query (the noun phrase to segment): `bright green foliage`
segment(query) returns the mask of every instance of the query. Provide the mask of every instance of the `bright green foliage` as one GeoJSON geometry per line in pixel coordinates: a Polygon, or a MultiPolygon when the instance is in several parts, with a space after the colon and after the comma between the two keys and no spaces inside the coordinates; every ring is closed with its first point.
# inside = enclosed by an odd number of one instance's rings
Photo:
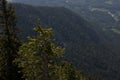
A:
{"type": "Polygon", "coordinates": [[[33,38],[29,38],[31,37],[27,38],[30,40],[28,42],[24,43],[23,44],[20,48],[19,52],[18,53],[18,58],[16,58],[15,62],[17,63],[20,68],[22,68],[22,72],[24,75],[23,77],[27,80],[56,80],[56,75],[55,77],[56,72],[55,70],[57,65],[55,64],[57,64],[56,60],[60,57],[61,57],[64,52],[64,49],[63,48],[59,46],[55,46],[55,44],[53,42],[52,36],[53,34],[52,29],[48,28],[50,29],[45,29],[41,28],[40,24],[39,24],[33,29],[37,32],[36,34],[38,35],[33,38]]]}
{"type": "Polygon", "coordinates": [[[16,23],[16,18],[14,10],[12,6],[8,6],[6,0],[1,0],[0,3],[0,80],[21,80],[20,77],[19,73],[18,75],[18,70],[17,66],[13,63],[13,61],[15,58],[17,54],[18,49],[20,44],[17,37],[17,33],[15,32],[17,32],[15,27],[16,23]]]}

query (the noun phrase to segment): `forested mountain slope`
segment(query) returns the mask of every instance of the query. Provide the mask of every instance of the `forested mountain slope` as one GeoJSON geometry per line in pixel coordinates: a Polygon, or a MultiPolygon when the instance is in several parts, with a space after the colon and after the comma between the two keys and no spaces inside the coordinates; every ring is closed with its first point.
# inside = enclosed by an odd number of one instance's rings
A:
{"type": "Polygon", "coordinates": [[[110,44],[110,46],[116,50],[119,50],[120,44],[119,39],[120,41],[120,0],[114,0],[116,1],[112,0],[13,0],[11,1],[16,2],[28,4],[40,6],[63,6],[70,9],[78,14],[88,21],[94,24],[100,25],[98,26],[93,27],[99,34],[101,36],[107,40],[106,43],[110,44]],[[112,42],[112,46],[111,44],[112,42]]]}
{"type": "Polygon", "coordinates": [[[63,6],[70,9],[75,12],[77,13],[85,19],[90,22],[94,24],[100,25],[98,26],[92,27],[101,35],[99,36],[103,36],[103,38],[105,38],[106,41],[107,39],[106,43],[111,44],[111,43],[113,44],[109,46],[114,46],[111,48],[114,48],[118,50],[118,47],[120,47],[120,41],[119,43],[120,37],[120,23],[119,25],[120,21],[120,0],[114,0],[116,1],[112,0],[11,0],[14,2],[18,2],[28,4],[40,6],[63,6]]]}
{"type": "Polygon", "coordinates": [[[87,74],[89,74],[93,76],[95,75],[97,77],[103,77],[108,79],[117,78],[119,75],[120,71],[119,64],[120,66],[119,60],[120,60],[118,55],[114,53],[112,49],[110,49],[106,44],[102,44],[104,43],[104,40],[91,28],[95,26],[93,26],[85,20],[78,15],[67,9],[63,7],[35,7],[27,5],[19,4],[14,4],[18,18],[18,22],[17,26],[19,26],[20,30],[24,31],[23,32],[22,35],[25,40],[25,36],[30,35],[28,34],[32,35],[36,34],[32,31],[32,29],[35,25],[36,22],[38,18],[40,18],[43,25],[47,27],[52,27],[56,35],[55,36],[57,42],[58,40],[58,43],[56,44],[64,46],[66,48],[65,53],[64,59],[70,61],[79,68],[84,70],[87,74]]]}

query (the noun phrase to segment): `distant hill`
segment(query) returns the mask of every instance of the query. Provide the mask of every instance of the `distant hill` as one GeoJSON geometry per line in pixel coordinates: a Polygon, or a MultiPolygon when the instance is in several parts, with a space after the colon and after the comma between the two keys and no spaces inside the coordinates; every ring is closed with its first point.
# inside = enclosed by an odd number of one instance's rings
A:
{"type": "Polygon", "coordinates": [[[119,43],[120,39],[120,0],[114,0],[116,1],[112,0],[13,0],[11,1],[16,2],[28,4],[40,6],[63,6],[75,12],[81,16],[86,20],[92,23],[99,25],[99,27],[96,27],[95,25],[94,29],[101,35],[102,33],[103,39],[104,37],[107,41],[109,45],[111,43],[115,44],[111,46],[114,46],[116,49],[119,45],[120,48],[120,41],[119,43]]]}
{"type": "Polygon", "coordinates": [[[83,4],[79,5],[77,5],[77,3],[73,5],[71,4],[68,6],[66,7],[72,10],[83,17],[83,18],[91,23],[95,24],[96,25],[98,26],[94,26],[93,29],[97,30],[95,31],[99,33],[99,36],[103,36],[101,37],[106,40],[105,44],[106,42],[110,47],[111,45],[112,50],[114,47],[114,51],[117,51],[118,55],[120,52],[119,48],[120,46],[120,41],[119,43],[120,39],[120,0],[115,0],[117,1],[111,0],[84,0],[85,2],[83,4]]]}
{"type": "Polygon", "coordinates": [[[64,46],[66,48],[65,52],[64,59],[69,61],[71,62],[79,68],[84,70],[87,73],[85,74],[89,74],[92,76],[100,77],[110,79],[116,78],[119,76],[120,70],[119,66],[120,66],[119,60],[120,60],[119,56],[115,54],[111,48],[106,44],[105,45],[104,39],[101,38],[97,32],[93,29],[94,25],[91,24],[82,18],[77,14],[63,7],[35,7],[28,5],[18,4],[14,4],[16,11],[18,19],[18,23],[17,26],[23,31],[22,35],[24,39],[28,35],[34,36],[34,33],[32,29],[35,25],[36,23],[38,18],[40,18],[43,26],[48,27],[52,27],[55,33],[55,38],[58,43],[56,44],[64,46]]]}
{"type": "Polygon", "coordinates": [[[120,40],[119,36],[120,37],[120,9],[120,0],[114,0],[116,1],[112,0],[13,0],[11,1],[16,2],[28,4],[40,6],[63,6],[77,13],[85,19],[92,23],[99,25],[100,25],[100,28],[96,27],[93,28],[98,32],[102,32],[99,34],[102,34],[103,32],[104,38],[111,41],[108,43],[114,42],[115,45],[119,44],[120,46],[119,40],[120,40]],[[107,39],[106,37],[107,35],[107,39]]]}

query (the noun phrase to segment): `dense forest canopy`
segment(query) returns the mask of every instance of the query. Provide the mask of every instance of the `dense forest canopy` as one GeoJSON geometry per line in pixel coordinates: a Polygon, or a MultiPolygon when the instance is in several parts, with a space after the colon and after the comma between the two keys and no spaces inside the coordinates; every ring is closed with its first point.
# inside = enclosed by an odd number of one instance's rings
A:
{"type": "Polygon", "coordinates": [[[3,80],[78,80],[82,79],[86,80],[90,80],[93,79],[87,76],[86,76],[82,73],[76,68],[66,61],[63,61],[61,58],[64,52],[64,48],[60,46],[55,45],[54,42],[53,36],[53,32],[51,28],[42,28],[39,20],[35,28],[32,29],[35,31],[36,35],[33,36],[35,37],[28,37],[28,41],[20,40],[20,36],[18,34],[18,28],[16,28],[16,15],[13,7],[11,4],[7,4],[7,1],[5,0],[1,0],[0,3],[0,33],[1,31],[0,38],[0,79],[3,80]]]}
{"type": "Polygon", "coordinates": [[[115,80],[119,79],[120,70],[119,66],[120,66],[119,60],[120,61],[119,53],[120,41],[119,43],[120,38],[119,23],[119,0],[114,1],[110,0],[104,1],[106,0],[75,0],[77,1],[69,0],[38,0],[34,1],[26,0],[8,0],[10,2],[20,2],[18,3],[7,4],[6,0],[1,0],[0,3],[0,79],[3,80],[43,80],[101,80],[115,80]],[[25,5],[27,4],[32,4],[30,5],[25,5]],[[31,5],[35,5],[36,6],[31,6],[31,5]],[[38,23],[36,23],[38,19],[38,23]]]}

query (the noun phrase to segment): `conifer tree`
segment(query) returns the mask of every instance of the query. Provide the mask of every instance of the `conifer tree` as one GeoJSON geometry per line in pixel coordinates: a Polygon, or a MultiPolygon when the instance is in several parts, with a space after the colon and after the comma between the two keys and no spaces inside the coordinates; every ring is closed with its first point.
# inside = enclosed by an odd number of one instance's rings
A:
{"type": "Polygon", "coordinates": [[[20,44],[17,37],[17,31],[15,27],[16,25],[16,18],[14,9],[10,4],[8,7],[7,2],[6,0],[0,0],[0,80],[21,80],[20,78],[20,74],[18,72],[19,69],[17,67],[13,62],[13,61],[17,55],[18,47],[19,49],[20,44]]]}
{"type": "Polygon", "coordinates": [[[57,59],[62,56],[62,55],[64,51],[64,49],[63,48],[59,46],[55,46],[53,38],[53,32],[51,28],[45,29],[41,27],[40,22],[39,21],[38,26],[33,29],[38,33],[35,34],[38,34],[34,37],[29,37],[28,39],[30,40],[27,42],[23,43],[19,50],[18,55],[19,55],[17,59],[16,57],[15,63],[16,62],[21,69],[22,67],[22,71],[21,71],[24,75],[23,77],[27,80],[58,80],[55,78],[57,78],[55,74],[56,74],[56,71],[55,71],[57,64],[57,59]]]}

